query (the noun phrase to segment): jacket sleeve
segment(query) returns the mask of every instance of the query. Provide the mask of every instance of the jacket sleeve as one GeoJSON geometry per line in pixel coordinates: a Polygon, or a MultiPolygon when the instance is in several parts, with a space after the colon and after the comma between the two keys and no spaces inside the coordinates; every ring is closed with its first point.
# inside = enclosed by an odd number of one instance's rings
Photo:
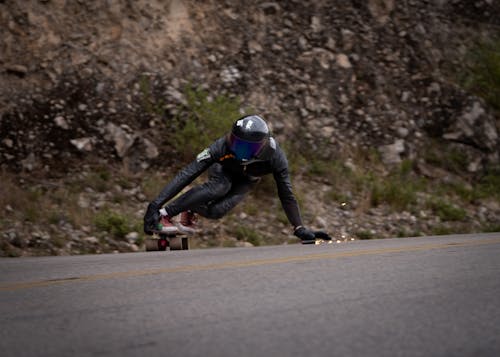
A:
{"type": "Polygon", "coordinates": [[[295,227],[302,226],[302,220],[299,207],[296,199],[293,193],[288,167],[288,163],[284,153],[278,146],[277,148],[273,162],[273,169],[274,167],[273,175],[276,182],[279,197],[284,210],[290,223],[295,227]]]}
{"type": "Polygon", "coordinates": [[[216,159],[217,143],[216,142],[198,154],[197,158],[185,167],[164,187],[160,193],[152,202],[154,204],[159,207],[163,206],[167,202],[178,194],[183,189],[192,182],[205,171],[208,167],[212,165],[216,159]]]}

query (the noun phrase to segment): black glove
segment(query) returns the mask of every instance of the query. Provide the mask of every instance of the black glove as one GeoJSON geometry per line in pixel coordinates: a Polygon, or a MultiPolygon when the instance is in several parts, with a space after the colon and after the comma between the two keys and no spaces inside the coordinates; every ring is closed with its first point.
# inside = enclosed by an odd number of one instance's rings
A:
{"type": "Polygon", "coordinates": [[[299,226],[299,227],[295,229],[294,234],[296,236],[302,240],[302,244],[311,244],[315,243],[315,233],[312,231],[302,226],[299,226]]]}
{"type": "Polygon", "coordinates": [[[147,208],[146,212],[144,216],[144,232],[148,235],[152,235],[153,231],[158,229],[158,225],[160,218],[159,208],[156,204],[152,203],[150,203],[147,208]]]}
{"type": "Polygon", "coordinates": [[[326,232],[322,231],[313,231],[306,228],[302,226],[299,227],[294,230],[295,237],[296,236],[302,240],[302,244],[314,244],[317,238],[318,239],[319,239],[327,241],[332,239],[326,232]]]}

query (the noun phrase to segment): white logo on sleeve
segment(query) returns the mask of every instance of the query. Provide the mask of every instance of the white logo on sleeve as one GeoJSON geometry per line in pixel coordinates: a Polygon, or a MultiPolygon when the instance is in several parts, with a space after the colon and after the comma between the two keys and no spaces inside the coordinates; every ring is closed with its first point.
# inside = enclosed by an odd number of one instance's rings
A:
{"type": "Polygon", "coordinates": [[[208,148],[205,149],[197,155],[196,159],[199,163],[200,162],[207,159],[211,157],[211,156],[210,152],[208,148]]]}

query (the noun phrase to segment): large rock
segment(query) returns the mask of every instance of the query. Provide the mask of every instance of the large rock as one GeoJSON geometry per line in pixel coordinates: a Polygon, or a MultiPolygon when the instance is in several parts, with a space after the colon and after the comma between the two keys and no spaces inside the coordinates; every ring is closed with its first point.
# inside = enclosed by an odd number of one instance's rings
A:
{"type": "Polygon", "coordinates": [[[396,139],[393,144],[386,145],[379,147],[379,151],[381,155],[382,160],[385,164],[390,165],[399,164],[402,160],[401,155],[405,150],[405,141],[401,139],[396,139]]]}
{"type": "Polygon", "coordinates": [[[498,133],[494,119],[491,115],[490,116],[479,101],[475,101],[472,105],[466,107],[462,114],[443,136],[446,140],[458,141],[468,143],[485,151],[493,152],[498,150],[498,133]]]}
{"type": "Polygon", "coordinates": [[[132,147],[137,137],[137,135],[128,132],[124,127],[118,126],[112,123],[108,123],[106,127],[107,139],[113,142],[116,152],[120,158],[124,158],[127,154],[128,150],[132,147]]]}

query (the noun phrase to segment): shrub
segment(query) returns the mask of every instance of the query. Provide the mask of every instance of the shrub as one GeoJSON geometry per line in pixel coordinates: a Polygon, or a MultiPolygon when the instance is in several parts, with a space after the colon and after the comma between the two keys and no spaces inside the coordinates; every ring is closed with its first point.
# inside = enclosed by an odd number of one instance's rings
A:
{"type": "Polygon", "coordinates": [[[255,230],[246,226],[238,226],[235,231],[235,233],[237,240],[241,241],[245,241],[249,242],[255,246],[258,246],[262,244],[263,240],[263,238],[261,234],[260,234],[255,230]]]}
{"type": "Polygon", "coordinates": [[[415,186],[412,182],[399,179],[389,178],[385,180],[376,182],[373,186],[371,194],[371,202],[373,206],[377,206],[382,203],[388,204],[398,210],[405,210],[411,205],[416,203],[416,190],[415,186]]]}
{"type": "Polygon", "coordinates": [[[480,198],[489,198],[487,197],[494,198],[500,200],[500,167],[491,167],[487,169],[486,173],[479,181],[476,186],[474,191],[476,195],[480,198]]]}
{"type": "Polygon", "coordinates": [[[424,158],[427,163],[447,170],[459,175],[466,171],[469,160],[465,152],[456,146],[450,145],[436,140],[431,142],[427,145],[423,155],[424,158]]]}
{"type": "Polygon", "coordinates": [[[498,110],[500,110],[500,37],[492,40],[482,42],[475,46],[469,53],[468,57],[469,67],[466,72],[462,75],[461,81],[465,88],[484,98],[487,103],[498,110]]]}
{"type": "Polygon", "coordinates": [[[94,222],[97,229],[110,233],[113,237],[121,239],[125,238],[126,234],[130,231],[130,227],[128,226],[127,219],[117,213],[107,210],[105,210],[97,214],[94,219],[94,222]]]}
{"type": "Polygon", "coordinates": [[[442,200],[434,200],[429,203],[430,207],[435,214],[443,221],[463,221],[466,216],[466,211],[463,209],[450,204],[442,200]]]}
{"type": "Polygon", "coordinates": [[[422,181],[410,175],[412,171],[413,163],[405,159],[399,167],[386,177],[373,180],[371,187],[371,202],[373,206],[377,206],[383,203],[385,203],[398,210],[405,210],[417,203],[417,193],[422,187],[422,181]]]}
{"type": "Polygon", "coordinates": [[[187,102],[185,110],[182,114],[178,116],[174,122],[175,127],[172,136],[172,140],[177,147],[182,148],[184,156],[190,158],[207,146],[215,139],[223,135],[229,131],[235,119],[241,116],[240,109],[240,102],[239,98],[232,98],[221,95],[211,98],[207,91],[187,87],[185,91],[187,102]]]}
{"type": "Polygon", "coordinates": [[[158,92],[161,88],[161,86],[155,86],[154,81],[152,81],[150,76],[146,75],[142,75],[139,79],[139,88],[141,95],[142,107],[146,113],[153,115],[157,115],[161,116],[164,114],[164,110],[165,104],[164,99],[160,98],[160,94],[158,92]]]}
{"type": "Polygon", "coordinates": [[[449,235],[455,233],[455,232],[452,228],[441,225],[432,228],[432,234],[435,235],[449,235]]]}
{"type": "Polygon", "coordinates": [[[360,231],[356,231],[354,234],[356,237],[362,240],[367,240],[376,238],[375,237],[375,236],[371,231],[361,230],[360,231]]]}

